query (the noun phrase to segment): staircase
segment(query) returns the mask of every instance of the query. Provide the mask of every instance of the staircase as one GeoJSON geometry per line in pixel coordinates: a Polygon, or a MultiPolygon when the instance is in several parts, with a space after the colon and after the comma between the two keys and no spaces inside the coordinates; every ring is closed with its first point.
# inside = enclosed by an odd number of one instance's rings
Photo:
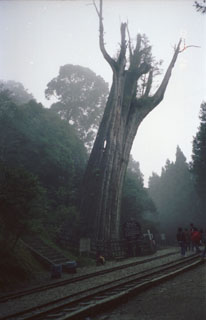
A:
{"type": "Polygon", "coordinates": [[[62,265],[62,267],[68,263],[69,259],[65,257],[62,253],[46,244],[44,241],[39,238],[35,237],[32,237],[23,239],[25,245],[36,257],[39,261],[43,263],[46,267],[50,267],[50,268],[55,265],[62,265]]]}

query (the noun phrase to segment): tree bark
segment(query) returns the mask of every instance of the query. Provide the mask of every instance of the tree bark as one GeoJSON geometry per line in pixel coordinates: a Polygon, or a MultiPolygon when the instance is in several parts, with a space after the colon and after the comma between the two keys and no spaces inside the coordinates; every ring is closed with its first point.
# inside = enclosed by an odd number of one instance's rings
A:
{"type": "Polygon", "coordinates": [[[102,8],[102,1],[100,1],[100,10],[95,6],[99,17],[100,31],[100,48],[104,57],[112,68],[113,74],[113,81],[103,117],[98,132],[88,163],[85,173],[82,188],[82,197],[80,217],[81,229],[81,235],[94,238],[97,240],[104,240],[119,239],[120,225],[120,209],[123,183],[129,159],[131,148],[139,126],[142,121],[162,100],[178,55],[181,41],[176,48],[170,64],[166,72],[162,82],[155,94],[149,97],[150,90],[152,85],[153,70],[152,66],[148,61],[148,57],[150,53],[151,47],[146,46],[142,48],[142,37],[138,35],[135,49],[132,51],[131,46],[129,47],[130,51],[129,67],[126,68],[126,32],[127,24],[121,23],[121,46],[119,55],[117,60],[112,59],[105,50],[103,37],[102,8]],[[141,97],[137,98],[138,81],[143,74],[149,74],[145,91],[141,97]]]}

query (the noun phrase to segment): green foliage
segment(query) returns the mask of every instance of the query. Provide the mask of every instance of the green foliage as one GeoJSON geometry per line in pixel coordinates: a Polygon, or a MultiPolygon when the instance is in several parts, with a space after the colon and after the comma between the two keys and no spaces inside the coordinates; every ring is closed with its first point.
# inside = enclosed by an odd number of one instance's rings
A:
{"type": "MultiPolygon", "coordinates": [[[[79,200],[79,190],[83,173],[87,159],[87,153],[82,143],[76,135],[73,129],[65,120],[61,120],[55,113],[32,100],[28,103],[23,105],[17,105],[12,101],[8,92],[4,90],[0,94],[0,161],[7,164],[8,168],[21,168],[32,174],[32,176],[37,177],[45,191],[44,198],[47,204],[47,215],[43,216],[41,222],[36,216],[35,220],[36,228],[42,230],[42,221],[44,228],[51,229],[51,226],[55,226],[55,230],[59,229],[64,220],[59,218],[67,214],[70,215],[71,211],[69,208],[78,206],[79,200]]],[[[27,211],[25,206],[24,214],[27,211]]]]}
{"type": "Polygon", "coordinates": [[[179,147],[177,147],[176,155],[176,159],[174,163],[167,160],[165,166],[162,170],[161,177],[154,173],[149,180],[149,193],[153,200],[157,208],[159,215],[159,219],[162,232],[166,233],[169,239],[174,241],[177,227],[181,226],[183,227],[188,227],[191,222],[200,223],[198,201],[190,171],[184,155],[179,147]]]}
{"type": "MultiPolygon", "coordinates": [[[[61,204],[57,207],[56,207],[55,211],[51,214],[48,213],[46,219],[50,236],[54,239],[55,239],[62,233],[73,235],[77,227],[79,220],[79,215],[78,208],[75,206],[69,206],[61,205],[61,204]]],[[[75,235],[75,239],[76,237],[78,235],[75,235]]]]}
{"type": "Polygon", "coordinates": [[[2,163],[0,163],[0,227],[1,239],[5,246],[14,247],[20,237],[27,232],[32,230],[34,220],[44,215],[46,209],[44,191],[36,177],[27,172],[23,169],[9,168],[2,163]]]}
{"type": "Polygon", "coordinates": [[[60,66],[59,75],[48,83],[45,92],[46,98],[49,99],[53,96],[58,99],[58,102],[52,104],[51,109],[60,115],[62,119],[67,120],[77,131],[79,136],[86,146],[90,149],[92,145],[102,116],[108,93],[108,86],[102,78],[89,69],[76,65],[67,64],[61,67],[60,66]]]}
{"type": "Polygon", "coordinates": [[[29,93],[28,92],[21,83],[12,80],[6,81],[4,81],[0,80],[0,91],[2,91],[7,90],[9,93],[10,99],[15,103],[18,105],[26,103],[30,102],[29,101],[34,99],[33,95],[29,93]]]}
{"type": "Polygon", "coordinates": [[[121,224],[123,225],[125,221],[127,221],[131,218],[137,220],[143,227],[147,224],[152,225],[157,222],[157,214],[155,206],[146,189],[143,185],[143,176],[141,172],[139,167],[139,163],[130,158],[130,160],[125,180],[123,188],[122,204],[121,213],[121,224]]]}
{"type": "Polygon", "coordinates": [[[9,251],[1,245],[0,248],[0,257],[1,255],[0,264],[0,284],[1,292],[6,291],[4,292],[18,289],[26,287],[25,285],[31,284],[32,281],[36,281],[40,282],[41,279],[48,280],[48,272],[43,269],[41,265],[37,262],[29,251],[25,247],[21,241],[16,244],[15,250],[9,251]]]}
{"type": "Polygon", "coordinates": [[[48,188],[50,193],[56,198],[63,199],[65,195],[61,188],[62,186],[71,189],[71,186],[75,179],[78,183],[83,172],[86,160],[86,152],[83,146],[67,122],[62,120],[50,110],[44,109],[42,105],[32,101],[27,104],[21,106],[17,106],[9,100],[4,108],[0,104],[0,138],[1,148],[0,159],[12,166],[19,166],[23,165],[27,170],[32,172],[39,177],[43,185],[48,188]]]}
{"type": "Polygon", "coordinates": [[[191,169],[194,176],[195,184],[198,193],[200,197],[202,206],[202,210],[206,213],[206,197],[205,199],[206,191],[206,104],[204,101],[201,105],[200,112],[200,125],[197,133],[193,140],[192,160],[191,169]]]}

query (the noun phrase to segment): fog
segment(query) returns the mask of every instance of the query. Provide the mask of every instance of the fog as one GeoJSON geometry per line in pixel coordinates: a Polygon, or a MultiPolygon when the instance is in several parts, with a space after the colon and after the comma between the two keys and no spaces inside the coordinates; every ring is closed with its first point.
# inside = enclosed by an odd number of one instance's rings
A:
{"type": "MultiPolygon", "coordinates": [[[[120,40],[120,22],[129,21],[130,36],[134,40],[138,32],[144,33],[148,36],[153,48],[153,55],[159,60],[164,59],[163,70],[165,71],[173,54],[174,48],[181,36],[187,45],[195,45],[200,47],[191,47],[181,53],[173,71],[171,79],[163,101],[142,123],[137,133],[132,150],[132,154],[135,160],[140,162],[140,168],[145,178],[145,185],[153,171],[159,173],[167,158],[174,161],[177,144],[179,145],[189,162],[192,150],[192,140],[199,124],[198,116],[201,102],[205,99],[206,88],[206,59],[205,30],[206,17],[196,12],[192,1],[188,0],[143,0],[105,0],[103,9],[105,33],[105,44],[107,50],[112,57],[118,49],[120,40]]],[[[35,98],[48,108],[52,102],[45,100],[44,91],[48,82],[53,78],[58,75],[59,67],[68,64],[77,64],[89,68],[102,77],[111,85],[112,79],[112,72],[100,52],[98,41],[98,17],[91,0],[79,1],[25,1],[0,1],[0,39],[1,43],[0,60],[1,80],[15,80],[21,82],[35,98]]]]}

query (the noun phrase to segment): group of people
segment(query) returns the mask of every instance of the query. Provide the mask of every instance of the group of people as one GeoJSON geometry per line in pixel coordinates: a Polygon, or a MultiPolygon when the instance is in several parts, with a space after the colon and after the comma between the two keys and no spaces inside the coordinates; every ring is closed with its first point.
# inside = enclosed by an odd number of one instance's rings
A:
{"type": "Polygon", "coordinates": [[[189,229],[186,228],[184,229],[180,227],[178,228],[176,236],[177,241],[181,249],[181,255],[185,257],[186,252],[189,251],[200,253],[203,259],[206,255],[206,228],[205,230],[201,229],[199,230],[195,227],[193,223],[191,223],[189,229]],[[200,245],[203,245],[203,250],[200,250],[200,245]]]}

